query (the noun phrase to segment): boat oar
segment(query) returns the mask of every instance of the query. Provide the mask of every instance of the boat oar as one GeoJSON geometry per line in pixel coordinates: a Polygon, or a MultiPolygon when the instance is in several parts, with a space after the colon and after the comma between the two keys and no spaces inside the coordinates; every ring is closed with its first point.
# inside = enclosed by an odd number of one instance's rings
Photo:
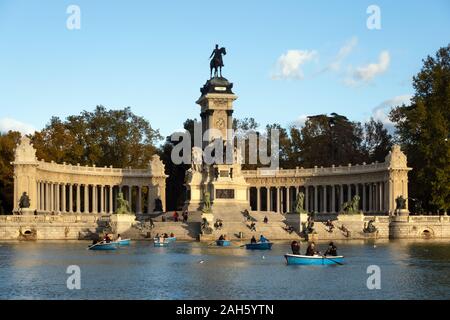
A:
{"type": "Polygon", "coordinates": [[[323,258],[331,261],[339,265],[345,265],[342,263],[332,259],[325,256],[322,256],[323,258]]]}

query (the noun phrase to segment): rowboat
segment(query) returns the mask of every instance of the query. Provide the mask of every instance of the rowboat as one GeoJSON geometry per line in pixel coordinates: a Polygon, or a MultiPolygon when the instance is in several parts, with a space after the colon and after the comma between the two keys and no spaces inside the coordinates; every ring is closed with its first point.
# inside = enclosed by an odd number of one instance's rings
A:
{"type": "Polygon", "coordinates": [[[116,243],[120,246],[130,246],[131,242],[131,240],[129,239],[123,239],[125,240],[121,240],[114,242],[116,243]]]}
{"type": "Polygon", "coordinates": [[[271,250],[273,245],[273,243],[269,242],[260,242],[256,243],[246,244],[245,246],[247,250],[271,250]]]}
{"type": "MultiPolygon", "coordinates": [[[[164,242],[171,243],[172,243],[176,242],[177,238],[175,237],[171,237],[167,238],[164,238],[164,242]]],[[[155,243],[156,242],[159,242],[159,238],[154,238],[155,243]]]]}
{"type": "Polygon", "coordinates": [[[286,260],[288,265],[339,265],[343,264],[344,260],[344,256],[329,256],[331,257],[323,256],[306,256],[300,255],[286,254],[285,257],[286,260]]]}
{"type": "Polygon", "coordinates": [[[170,242],[165,241],[161,242],[158,240],[159,241],[154,241],[154,247],[168,247],[170,243],[170,242]]]}
{"type": "Polygon", "coordinates": [[[231,241],[229,240],[218,240],[217,242],[216,240],[216,245],[220,247],[227,247],[231,246],[231,241]]]}
{"type": "Polygon", "coordinates": [[[101,242],[96,244],[95,244],[88,247],[89,250],[100,251],[108,251],[117,250],[118,244],[114,242],[109,243],[101,242]]]}

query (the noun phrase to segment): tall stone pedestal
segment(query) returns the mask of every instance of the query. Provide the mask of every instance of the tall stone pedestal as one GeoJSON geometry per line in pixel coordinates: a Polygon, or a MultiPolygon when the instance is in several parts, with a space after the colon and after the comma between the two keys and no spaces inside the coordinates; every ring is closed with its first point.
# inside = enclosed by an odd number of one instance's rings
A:
{"type": "Polygon", "coordinates": [[[193,164],[186,176],[186,183],[188,198],[185,204],[185,209],[192,211],[202,211],[205,200],[205,193],[209,193],[212,215],[220,215],[222,219],[227,212],[239,213],[249,208],[248,189],[249,187],[244,178],[241,171],[241,164],[242,158],[240,152],[231,144],[233,120],[233,103],[238,97],[232,92],[233,84],[224,78],[214,78],[208,81],[201,89],[202,94],[197,103],[201,106],[202,134],[204,142],[202,151],[216,144],[211,144],[215,141],[221,141],[219,146],[229,145],[228,148],[233,148],[232,152],[228,149],[229,157],[231,153],[232,159],[226,159],[227,151],[225,147],[220,153],[215,149],[215,154],[223,154],[223,159],[212,164],[207,164],[203,161],[198,161],[198,149],[193,149],[193,164]]]}

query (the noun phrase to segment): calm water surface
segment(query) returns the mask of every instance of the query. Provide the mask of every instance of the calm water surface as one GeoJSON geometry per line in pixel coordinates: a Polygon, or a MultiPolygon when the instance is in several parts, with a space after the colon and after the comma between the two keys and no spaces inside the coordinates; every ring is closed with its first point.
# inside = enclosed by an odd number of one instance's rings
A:
{"type": "MultiPolygon", "coordinates": [[[[169,248],[155,248],[149,243],[137,243],[116,252],[96,252],[86,250],[87,242],[70,242],[0,243],[0,299],[196,299],[390,299],[450,299],[450,243],[419,241],[392,241],[388,242],[342,242],[338,244],[339,253],[346,255],[346,266],[286,266],[283,256],[290,246],[285,243],[276,244],[271,252],[250,252],[240,248],[218,248],[198,243],[177,243],[169,248]],[[66,285],[67,277],[66,270],[69,265],[78,265],[81,269],[81,290],[68,290],[66,285]],[[381,290],[367,290],[367,268],[371,265],[378,265],[381,269],[381,290]]],[[[325,248],[325,243],[319,247],[325,248]]]]}

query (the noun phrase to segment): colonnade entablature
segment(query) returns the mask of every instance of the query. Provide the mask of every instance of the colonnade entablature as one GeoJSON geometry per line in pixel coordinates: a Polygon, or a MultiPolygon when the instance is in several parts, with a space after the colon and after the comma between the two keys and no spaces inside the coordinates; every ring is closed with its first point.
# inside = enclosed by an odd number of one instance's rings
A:
{"type": "Polygon", "coordinates": [[[54,162],[47,162],[36,159],[36,151],[33,147],[29,138],[23,137],[16,149],[14,164],[14,213],[20,213],[19,202],[24,192],[28,195],[30,206],[27,210],[37,213],[72,213],[111,214],[116,211],[116,200],[119,193],[123,193],[125,198],[130,203],[131,211],[138,214],[145,213],[152,213],[155,209],[155,204],[157,199],[161,200],[162,210],[165,210],[165,194],[166,178],[164,165],[159,156],[154,155],[146,168],[140,169],[87,166],[65,164],[58,164],[54,162]]]}
{"type": "Polygon", "coordinates": [[[401,196],[406,199],[408,198],[408,172],[412,169],[407,167],[407,158],[396,144],[386,157],[384,162],[358,165],[323,167],[270,170],[263,168],[242,171],[246,181],[250,186],[248,197],[253,211],[273,211],[283,213],[294,211],[298,195],[301,191],[305,196],[304,208],[309,212],[326,213],[339,213],[344,203],[350,201],[356,196],[360,196],[360,209],[366,213],[376,213],[393,214],[396,209],[396,199],[401,196]]]}

